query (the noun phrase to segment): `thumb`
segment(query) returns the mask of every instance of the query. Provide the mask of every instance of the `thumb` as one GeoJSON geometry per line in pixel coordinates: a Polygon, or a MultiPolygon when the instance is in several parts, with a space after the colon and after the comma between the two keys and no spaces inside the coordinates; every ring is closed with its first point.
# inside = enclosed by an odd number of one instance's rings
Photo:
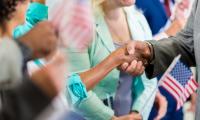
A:
{"type": "Polygon", "coordinates": [[[127,48],[128,54],[132,55],[133,54],[135,53],[135,43],[133,42],[131,42],[127,44],[127,48]]]}

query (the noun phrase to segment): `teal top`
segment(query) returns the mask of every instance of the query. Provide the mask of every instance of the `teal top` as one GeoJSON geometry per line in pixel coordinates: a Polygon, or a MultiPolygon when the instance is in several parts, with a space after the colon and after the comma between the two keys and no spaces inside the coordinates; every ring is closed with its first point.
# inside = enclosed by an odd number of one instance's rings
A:
{"type": "Polygon", "coordinates": [[[41,21],[49,19],[48,18],[48,7],[42,4],[36,2],[32,2],[34,3],[31,3],[28,9],[27,8],[26,19],[25,24],[21,25],[18,26],[14,29],[13,34],[14,39],[16,39],[21,36],[23,35],[34,27],[37,23],[41,21]]]}
{"type": "MultiPolygon", "coordinates": [[[[42,4],[36,2],[32,2],[34,3],[31,3],[27,11],[26,16],[26,20],[25,24],[17,26],[14,30],[13,33],[13,37],[16,39],[21,36],[23,35],[32,29],[37,23],[48,19],[48,7],[42,4]]],[[[87,96],[87,91],[85,86],[82,82],[80,77],[78,74],[74,74],[70,76],[69,76],[68,80],[66,83],[67,92],[69,93],[70,100],[73,105],[75,105],[79,104],[82,100],[86,99],[88,95],[87,96]]],[[[44,66],[42,65],[46,64],[39,59],[35,60],[34,59],[34,63],[39,67],[44,66]]]]}

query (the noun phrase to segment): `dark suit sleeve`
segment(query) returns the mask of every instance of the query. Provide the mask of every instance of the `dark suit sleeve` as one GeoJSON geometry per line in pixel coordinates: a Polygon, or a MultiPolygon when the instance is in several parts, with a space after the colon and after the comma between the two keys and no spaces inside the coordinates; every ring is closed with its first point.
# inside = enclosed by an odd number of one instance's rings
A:
{"type": "Polygon", "coordinates": [[[2,104],[0,114],[0,120],[32,120],[36,118],[41,112],[43,110],[51,103],[51,99],[47,96],[38,88],[34,84],[33,82],[26,77],[23,83],[17,86],[7,90],[1,91],[2,104]]]}
{"type": "Polygon", "coordinates": [[[198,0],[196,0],[194,4],[193,5],[193,9],[186,25],[185,28],[174,37],[170,37],[170,38],[157,41],[148,41],[153,45],[154,53],[154,59],[152,62],[146,69],[147,76],[150,78],[155,77],[158,75],[160,75],[165,72],[165,71],[173,60],[177,55],[181,54],[181,60],[185,63],[190,66],[194,66],[196,65],[195,61],[194,48],[194,40],[193,36],[194,32],[193,27],[194,29],[194,23],[197,5],[198,5],[198,0]]]}

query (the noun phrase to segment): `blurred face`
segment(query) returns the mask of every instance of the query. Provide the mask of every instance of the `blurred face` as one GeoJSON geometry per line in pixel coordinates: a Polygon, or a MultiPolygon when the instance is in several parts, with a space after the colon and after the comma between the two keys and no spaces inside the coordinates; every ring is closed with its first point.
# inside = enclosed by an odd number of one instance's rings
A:
{"type": "Polygon", "coordinates": [[[16,7],[16,11],[13,13],[12,14],[10,21],[9,20],[6,24],[6,32],[5,34],[9,35],[7,36],[12,36],[13,29],[17,26],[24,23],[25,21],[25,14],[28,6],[29,0],[26,0],[26,1],[18,3],[18,5],[16,7]]]}
{"type": "Polygon", "coordinates": [[[13,18],[12,19],[15,23],[14,24],[18,25],[24,23],[25,19],[25,15],[29,2],[29,0],[25,0],[27,1],[18,4],[16,8],[16,12],[13,14],[13,18]]]}

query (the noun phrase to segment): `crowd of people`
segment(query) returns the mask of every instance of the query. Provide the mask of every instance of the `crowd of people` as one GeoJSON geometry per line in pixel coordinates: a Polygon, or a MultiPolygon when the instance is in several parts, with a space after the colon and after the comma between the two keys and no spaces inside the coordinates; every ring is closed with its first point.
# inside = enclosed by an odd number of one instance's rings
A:
{"type": "MultiPolygon", "coordinates": [[[[177,104],[175,98],[167,91],[163,88],[158,86],[158,82],[167,68],[176,56],[182,54],[182,59],[188,66],[197,68],[190,68],[197,70],[197,82],[199,73],[198,69],[200,60],[199,57],[199,36],[200,26],[199,22],[200,6],[199,0],[94,0],[73,0],[73,4],[69,2],[70,0],[0,0],[0,119],[3,120],[106,120],[184,120],[183,108],[176,110],[177,104]],[[86,11],[87,15],[81,14],[76,14],[74,20],[75,27],[81,26],[82,28],[91,27],[90,31],[81,31],[77,33],[80,34],[87,32],[87,37],[82,34],[82,38],[77,45],[81,45],[85,47],[83,48],[72,46],[74,41],[68,38],[72,38],[68,32],[64,38],[68,42],[63,45],[63,37],[58,25],[54,24],[53,19],[55,19],[51,12],[57,7],[69,7],[75,4],[84,4],[89,3],[90,6],[79,5],[78,10],[83,10],[83,7],[89,7],[91,11],[86,11]],[[87,23],[83,20],[75,20],[84,15],[91,23],[87,23]],[[91,13],[91,17],[87,14],[91,13]],[[85,40],[86,38],[92,40],[85,40]]],[[[191,102],[191,111],[196,114],[196,120],[200,119],[200,108],[198,104],[199,96],[199,88],[197,93],[192,94],[188,101],[191,102]]],[[[62,9],[55,14],[61,15],[57,21],[68,27],[72,27],[67,22],[65,16],[69,17],[73,11],[68,10],[67,12],[62,9]]]]}

